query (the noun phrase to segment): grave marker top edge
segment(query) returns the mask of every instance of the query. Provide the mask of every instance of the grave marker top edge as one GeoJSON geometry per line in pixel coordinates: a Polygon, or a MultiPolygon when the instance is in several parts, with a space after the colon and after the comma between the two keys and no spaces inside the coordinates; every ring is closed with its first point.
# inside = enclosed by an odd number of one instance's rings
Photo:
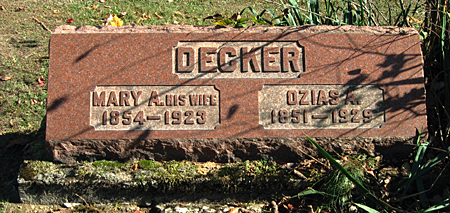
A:
{"type": "Polygon", "coordinates": [[[56,27],[52,32],[52,34],[71,34],[110,33],[189,33],[290,33],[294,32],[307,33],[343,33],[350,34],[348,33],[369,34],[388,34],[399,35],[419,34],[414,28],[403,28],[392,26],[378,26],[374,27],[364,26],[350,26],[352,25],[340,26],[314,25],[307,25],[296,27],[259,26],[256,26],[244,28],[221,28],[214,26],[200,26],[178,25],[141,26],[129,25],[119,27],[111,26],[82,26],[62,25],[56,27]]]}

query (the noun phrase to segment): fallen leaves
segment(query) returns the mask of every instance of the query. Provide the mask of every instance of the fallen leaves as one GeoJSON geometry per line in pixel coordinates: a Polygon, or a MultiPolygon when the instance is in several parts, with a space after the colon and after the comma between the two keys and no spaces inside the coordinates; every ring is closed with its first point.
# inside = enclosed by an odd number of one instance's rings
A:
{"type": "Polygon", "coordinates": [[[231,213],[238,213],[240,208],[238,207],[236,207],[232,209],[228,212],[231,213]]]}
{"type": "Polygon", "coordinates": [[[5,10],[5,7],[1,5],[0,6],[0,10],[5,10]]]}
{"type": "Polygon", "coordinates": [[[45,80],[43,76],[41,75],[37,80],[38,83],[40,87],[44,86],[45,84],[45,80]]]}
{"type": "Polygon", "coordinates": [[[155,15],[158,19],[162,19],[164,17],[159,15],[158,16],[157,12],[154,13],[155,15]]]}
{"type": "Polygon", "coordinates": [[[11,80],[12,78],[10,76],[6,75],[0,75],[0,80],[5,81],[11,80]]]}
{"type": "Polygon", "coordinates": [[[105,26],[107,25],[116,26],[122,26],[124,22],[116,15],[115,14],[113,15],[110,14],[106,21],[105,26]]]}
{"type": "MultiPolygon", "coordinates": [[[[151,15],[150,14],[146,15],[146,13],[143,13],[141,18],[140,18],[135,22],[139,23],[139,22],[144,20],[152,18],[151,17],[151,15]]],[[[135,16],[136,15],[139,13],[135,12],[135,16]]]]}
{"type": "Polygon", "coordinates": [[[40,103],[35,99],[31,99],[30,101],[31,105],[40,103]]]}

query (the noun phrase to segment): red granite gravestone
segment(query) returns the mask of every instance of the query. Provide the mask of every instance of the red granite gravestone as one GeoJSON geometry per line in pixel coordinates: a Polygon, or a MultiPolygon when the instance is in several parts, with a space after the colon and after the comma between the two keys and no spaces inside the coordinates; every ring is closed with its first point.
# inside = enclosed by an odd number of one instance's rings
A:
{"type": "Polygon", "coordinates": [[[407,140],[416,135],[416,129],[427,131],[421,50],[419,36],[413,29],[389,27],[339,27],[317,26],[293,27],[255,27],[243,29],[218,29],[211,27],[169,26],[133,27],[87,27],[59,26],[51,35],[46,141],[53,160],[65,162],[90,159],[111,159],[124,160],[145,158],[158,160],[181,159],[204,161],[234,161],[246,159],[267,158],[284,161],[294,160],[304,153],[304,134],[329,142],[340,140],[330,145],[336,147],[345,144],[362,147],[388,140],[407,140]]]}

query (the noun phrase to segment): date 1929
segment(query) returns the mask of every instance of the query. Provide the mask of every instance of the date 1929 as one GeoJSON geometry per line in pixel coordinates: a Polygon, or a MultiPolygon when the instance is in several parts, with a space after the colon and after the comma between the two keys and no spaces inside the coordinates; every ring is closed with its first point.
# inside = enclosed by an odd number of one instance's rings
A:
{"type": "Polygon", "coordinates": [[[282,109],[278,110],[272,110],[271,115],[271,123],[309,123],[313,119],[327,119],[331,116],[331,123],[367,123],[371,122],[373,118],[373,114],[371,109],[366,109],[362,110],[356,109],[347,109],[336,109],[331,112],[331,114],[314,114],[306,110],[295,109],[291,110],[282,109]]]}
{"type": "Polygon", "coordinates": [[[124,125],[131,125],[132,123],[136,123],[143,126],[146,121],[159,121],[163,120],[165,125],[181,125],[179,124],[192,125],[197,124],[202,125],[206,123],[207,119],[206,111],[202,110],[195,111],[191,110],[185,111],[176,111],[178,110],[170,111],[166,111],[162,114],[165,116],[155,115],[145,115],[144,111],[140,111],[135,114],[130,110],[122,112],[116,111],[104,111],[102,115],[102,125],[119,125],[120,123],[124,125]]]}

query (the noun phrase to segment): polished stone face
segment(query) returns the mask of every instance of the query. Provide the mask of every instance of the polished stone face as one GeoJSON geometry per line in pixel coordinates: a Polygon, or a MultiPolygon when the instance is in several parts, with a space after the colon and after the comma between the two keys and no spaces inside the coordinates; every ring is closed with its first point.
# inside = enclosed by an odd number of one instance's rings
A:
{"type": "Polygon", "coordinates": [[[50,64],[47,115],[47,140],[68,140],[168,139],[276,138],[302,137],[306,134],[313,137],[412,137],[417,129],[427,130],[421,49],[419,35],[412,29],[355,27],[330,27],[322,26],[289,28],[273,27],[258,27],[242,29],[217,29],[213,27],[167,26],[131,27],[80,27],[60,26],[52,33],[50,45],[50,64]]]}

